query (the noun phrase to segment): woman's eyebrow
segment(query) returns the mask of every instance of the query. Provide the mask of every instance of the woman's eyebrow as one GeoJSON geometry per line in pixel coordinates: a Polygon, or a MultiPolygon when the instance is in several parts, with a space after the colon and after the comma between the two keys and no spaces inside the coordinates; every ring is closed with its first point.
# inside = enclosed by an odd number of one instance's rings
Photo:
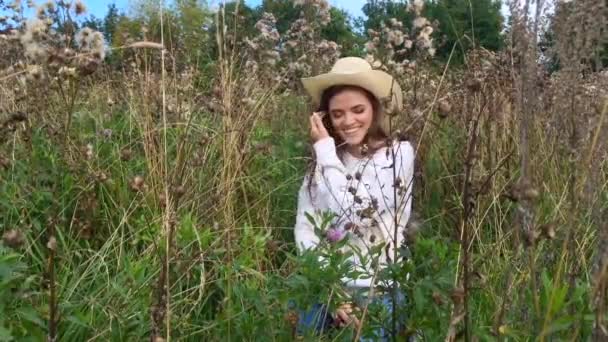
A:
{"type": "MultiPolygon", "coordinates": [[[[366,106],[363,104],[357,104],[355,105],[350,107],[351,110],[357,109],[358,108],[366,106]]],[[[333,113],[338,112],[344,112],[344,110],[342,109],[333,109],[329,112],[333,113]]]]}

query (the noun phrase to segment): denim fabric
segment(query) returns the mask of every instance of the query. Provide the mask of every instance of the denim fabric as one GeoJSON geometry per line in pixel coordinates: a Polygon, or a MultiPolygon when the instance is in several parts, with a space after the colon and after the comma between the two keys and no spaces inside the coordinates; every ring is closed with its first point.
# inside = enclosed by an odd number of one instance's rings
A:
{"type": "MultiPolygon", "coordinates": [[[[363,308],[368,301],[369,303],[368,310],[372,310],[372,307],[377,306],[382,310],[386,318],[383,322],[370,321],[368,316],[365,324],[373,327],[373,336],[361,336],[359,342],[380,341],[390,341],[391,337],[393,305],[391,293],[386,293],[377,295],[370,301],[366,294],[360,295],[355,292],[353,295],[353,299],[357,306],[363,308]]],[[[326,304],[315,303],[309,310],[297,309],[299,316],[298,322],[296,330],[298,335],[319,334],[328,332],[335,328],[333,321],[333,312],[328,312],[326,304]]],[[[406,297],[402,291],[397,290],[396,295],[396,301],[399,306],[405,305],[406,297]]],[[[403,316],[398,317],[397,327],[399,332],[404,326],[407,318],[403,316]]],[[[295,309],[295,302],[290,302],[290,307],[295,309]]]]}
{"type": "Polygon", "coordinates": [[[318,303],[316,303],[308,310],[298,310],[299,317],[296,330],[298,335],[304,335],[312,333],[317,334],[321,334],[330,330],[334,327],[333,318],[332,314],[327,309],[327,305],[318,303]]]}

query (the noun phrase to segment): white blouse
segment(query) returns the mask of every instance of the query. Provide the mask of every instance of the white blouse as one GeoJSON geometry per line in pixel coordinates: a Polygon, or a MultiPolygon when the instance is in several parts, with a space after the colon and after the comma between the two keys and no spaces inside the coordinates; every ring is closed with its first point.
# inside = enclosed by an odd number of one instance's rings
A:
{"type": "Polygon", "coordinates": [[[339,159],[333,137],[327,137],[316,142],[313,147],[317,158],[317,165],[309,193],[308,187],[310,174],[306,175],[299,192],[296,222],[294,231],[296,244],[300,252],[316,246],[326,236],[317,236],[314,227],[305,214],[311,215],[320,226],[322,212],[329,212],[336,214],[331,224],[338,229],[346,229],[348,242],[344,249],[355,251],[349,260],[357,270],[368,273],[356,279],[344,278],[343,281],[347,287],[369,287],[374,273],[369,259],[363,264],[359,255],[367,256],[371,247],[379,244],[383,246],[378,265],[383,268],[394,255],[394,248],[400,246],[411,211],[411,198],[415,156],[413,146],[408,142],[395,142],[393,147],[396,161],[395,170],[393,170],[393,153],[390,148],[384,147],[376,151],[373,156],[359,159],[348,153],[344,153],[343,160],[339,159]],[[397,241],[394,241],[395,214],[397,214],[397,241]]]}

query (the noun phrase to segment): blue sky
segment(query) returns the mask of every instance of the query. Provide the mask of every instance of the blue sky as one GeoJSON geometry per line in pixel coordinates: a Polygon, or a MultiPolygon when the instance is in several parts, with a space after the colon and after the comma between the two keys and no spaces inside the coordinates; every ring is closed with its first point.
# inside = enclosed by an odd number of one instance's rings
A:
{"type": "MultiPolygon", "coordinates": [[[[116,4],[119,9],[128,10],[129,8],[129,0],[98,0],[88,1],[84,1],[89,10],[89,14],[93,14],[97,17],[102,17],[106,14],[108,5],[113,3],[116,4]]],[[[366,2],[366,0],[330,0],[330,2],[333,6],[344,9],[348,12],[355,16],[359,16],[363,15],[361,9],[366,2]]],[[[260,0],[247,0],[244,2],[253,7],[259,5],[262,1],[260,0]]],[[[209,1],[210,4],[217,3],[219,2],[217,1],[209,1]]]]}
{"type": "MultiPolygon", "coordinates": [[[[130,2],[129,0],[82,0],[88,6],[88,13],[98,17],[104,17],[107,12],[108,4],[116,4],[119,9],[122,10],[128,11],[130,2]]],[[[363,16],[362,9],[363,5],[368,1],[365,0],[329,0],[331,5],[345,10],[355,17],[363,16]]],[[[260,5],[263,0],[244,0],[248,5],[254,7],[260,5]]],[[[211,0],[207,2],[212,5],[217,4],[220,0],[211,0]]],[[[507,16],[507,8],[503,3],[503,15],[507,16]]],[[[36,0],[37,3],[41,3],[43,0],[36,0]]],[[[167,3],[172,1],[170,0],[164,0],[167,3]]]]}

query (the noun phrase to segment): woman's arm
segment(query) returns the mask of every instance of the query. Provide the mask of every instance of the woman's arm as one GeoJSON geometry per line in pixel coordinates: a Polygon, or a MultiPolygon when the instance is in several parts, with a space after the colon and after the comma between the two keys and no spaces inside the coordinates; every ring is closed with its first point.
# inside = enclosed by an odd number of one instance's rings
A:
{"type": "Polygon", "coordinates": [[[415,155],[412,145],[408,142],[400,142],[395,148],[395,171],[392,167],[383,170],[381,177],[385,179],[390,179],[390,186],[384,186],[385,192],[389,192],[385,198],[385,207],[389,209],[380,214],[380,225],[385,236],[385,241],[389,242],[389,248],[387,252],[387,259],[393,260],[394,256],[394,250],[400,246],[404,238],[405,229],[411,215],[412,197],[415,155]],[[397,177],[397,182],[393,181],[395,174],[397,177]],[[395,224],[397,224],[396,235],[395,234],[395,224]]]}
{"type": "Polygon", "coordinates": [[[306,212],[310,215],[314,215],[315,211],[308,189],[307,183],[308,185],[309,174],[304,179],[303,183],[300,188],[298,195],[298,200],[296,222],[294,230],[295,240],[298,250],[300,253],[307,249],[314,248],[319,242],[319,238],[315,233],[313,224],[307,219],[306,212]]]}

